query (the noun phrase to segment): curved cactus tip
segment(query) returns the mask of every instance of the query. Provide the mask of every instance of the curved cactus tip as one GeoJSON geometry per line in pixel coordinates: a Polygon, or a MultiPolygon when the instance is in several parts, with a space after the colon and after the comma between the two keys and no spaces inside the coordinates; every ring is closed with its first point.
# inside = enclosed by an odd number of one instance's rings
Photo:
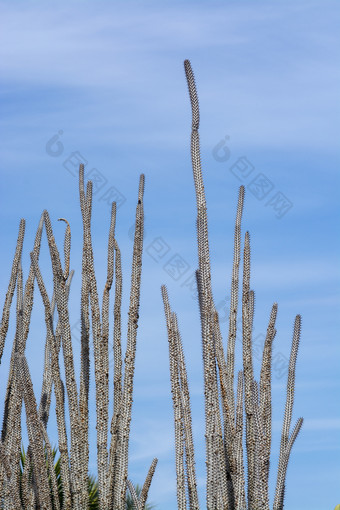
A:
{"type": "Polygon", "coordinates": [[[340,510],[340,504],[336,505],[335,509],[333,510],[340,510]]]}

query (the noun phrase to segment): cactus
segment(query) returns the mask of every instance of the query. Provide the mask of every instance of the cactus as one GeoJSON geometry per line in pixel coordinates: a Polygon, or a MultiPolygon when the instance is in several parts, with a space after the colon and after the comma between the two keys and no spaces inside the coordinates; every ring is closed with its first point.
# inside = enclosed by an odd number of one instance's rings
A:
{"type": "MultiPolygon", "coordinates": [[[[144,174],[140,178],[137,201],[126,353],[124,375],[122,370],[121,327],[122,275],[120,248],[115,234],[116,204],[112,204],[108,241],[107,276],[100,310],[91,233],[92,197],[92,181],[84,185],[84,165],[79,166],[79,190],[83,229],[82,282],[80,301],[81,335],[81,360],[79,393],[76,382],[71,337],[68,300],[73,273],[70,269],[71,230],[67,219],[59,218],[65,222],[64,260],[62,264],[48,212],[44,211],[40,219],[32,252],[30,270],[24,286],[22,260],[25,220],[20,221],[18,238],[0,326],[0,362],[9,326],[11,304],[16,289],[16,329],[10,364],[0,445],[0,505],[7,509],[42,508],[46,510],[89,510],[97,505],[102,510],[125,510],[128,505],[136,510],[147,510],[147,497],[158,459],[152,461],[142,488],[133,485],[128,478],[128,455],[140,295],[144,220],[143,204],[144,174]],[[25,351],[32,311],[35,280],[44,306],[46,335],[45,342],[45,361],[40,402],[36,401],[25,351]],[[89,449],[88,439],[89,411],[88,405],[90,366],[89,354],[90,326],[92,330],[96,392],[96,416],[98,483],[88,477],[89,449]],[[108,378],[109,299],[114,279],[115,285],[113,338],[114,352],[114,378],[113,413],[109,430],[108,417],[108,378]],[[39,258],[43,227],[45,227],[53,274],[53,296],[49,298],[39,266],[39,258]],[[55,395],[60,458],[54,467],[55,450],[51,448],[47,430],[53,385],[55,395]],[[29,443],[26,455],[20,451],[21,437],[21,411],[24,402],[29,443]],[[67,392],[71,435],[69,452],[66,426],[65,392],[67,392]],[[64,354],[65,384],[61,375],[59,360],[61,346],[64,354]],[[58,316],[56,326],[53,319],[55,308],[58,316]],[[108,449],[107,438],[110,429],[111,441],[108,449]]],[[[242,185],[239,190],[235,230],[228,341],[225,353],[211,286],[207,212],[200,157],[198,97],[190,61],[184,63],[192,111],[191,156],[197,203],[197,235],[199,267],[196,273],[201,326],[204,369],[206,464],[207,471],[206,504],[208,510],[269,510],[268,484],[271,440],[271,355],[276,329],[277,303],[272,304],[259,379],[254,377],[252,351],[252,330],[254,311],[254,293],[250,286],[250,235],[246,232],[244,241],[242,299],[243,370],[237,373],[237,390],[234,396],[235,349],[241,252],[241,222],[245,191],[242,185]],[[247,474],[243,456],[243,431],[244,427],[247,462],[247,474]]],[[[161,286],[169,344],[170,374],[175,422],[175,451],[178,510],[199,510],[189,391],[184,353],[176,314],[172,311],[166,287],[161,286]]],[[[283,510],[287,468],[291,450],[304,420],[300,417],[290,433],[294,398],[296,361],[300,338],[301,318],[298,314],[295,319],[287,385],[287,393],[281,440],[277,479],[273,510],[283,510]]]]}
{"type": "MultiPolygon", "coordinates": [[[[252,329],[254,310],[254,293],[250,288],[250,243],[249,232],[245,234],[243,265],[242,308],[243,370],[238,373],[236,403],[235,408],[234,383],[235,345],[237,322],[239,272],[241,245],[241,221],[245,190],[240,186],[236,218],[228,342],[226,359],[222,340],[218,314],[214,305],[211,282],[208,235],[207,211],[200,158],[199,127],[199,105],[194,77],[190,62],[186,60],[184,64],[192,111],[191,156],[197,203],[197,235],[199,267],[196,274],[201,325],[204,372],[206,463],[206,505],[207,509],[232,510],[269,510],[269,469],[271,438],[271,358],[272,344],[276,332],[275,327],[277,304],[272,307],[264,348],[261,372],[259,382],[254,378],[252,352],[252,329]],[[245,471],[243,459],[243,432],[244,420],[248,474],[247,495],[245,485],[245,471]],[[245,411],[245,421],[243,414],[243,402],[245,411]]],[[[190,400],[184,354],[176,315],[170,307],[167,289],[163,284],[162,291],[169,345],[170,375],[174,410],[175,432],[175,450],[178,510],[186,509],[188,502],[190,510],[199,510],[196,480],[194,452],[192,434],[190,400]]],[[[287,395],[281,442],[276,489],[273,510],[283,510],[286,473],[291,449],[304,420],[300,417],[289,436],[294,398],[295,368],[300,336],[301,317],[297,315],[295,320],[287,386],[287,395]]]]}
{"type": "Polygon", "coordinates": [[[11,357],[0,446],[0,496],[5,508],[21,509],[38,507],[47,510],[61,509],[58,494],[61,479],[63,489],[62,508],[81,510],[93,508],[89,495],[97,498],[101,510],[125,510],[127,486],[138,510],[144,510],[157,459],[152,462],[139,496],[128,478],[128,453],[140,293],[144,216],[143,209],[144,175],[140,177],[138,195],[132,269],[127,348],[124,375],[122,371],[121,333],[121,294],[122,284],[121,255],[115,234],[116,202],[112,203],[108,242],[107,280],[103,292],[102,309],[100,311],[91,236],[92,182],[88,181],[85,193],[84,182],[84,166],[80,164],[79,175],[80,204],[83,221],[83,242],[81,304],[81,366],[79,396],[75,376],[68,304],[69,292],[73,273],[70,269],[71,230],[68,221],[61,217],[66,224],[64,244],[64,267],[57,247],[49,214],[44,210],[39,223],[31,257],[31,265],[25,287],[21,265],[25,220],[21,220],[13,264],[0,327],[0,362],[2,356],[9,323],[9,314],[15,288],[17,292],[16,331],[11,357]],[[39,406],[35,396],[25,350],[33,304],[33,294],[35,280],[44,305],[46,333],[43,381],[39,406]],[[98,485],[89,489],[88,469],[89,455],[88,435],[89,413],[88,405],[90,364],[89,359],[90,311],[94,349],[94,367],[96,390],[98,485]],[[107,446],[108,424],[108,376],[109,298],[114,276],[115,280],[114,325],[114,409],[110,427],[111,439],[109,450],[107,446]],[[45,226],[53,273],[53,297],[49,298],[39,267],[39,257],[43,227],[45,226]],[[58,471],[52,469],[55,452],[51,448],[47,430],[51,400],[52,384],[55,392],[59,450],[58,471]],[[21,411],[24,402],[29,444],[25,458],[20,451],[21,435],[21,411]],[[68,397],[71,438],[71,448],[69,453],[66,430],[65,391],[68,397]],[[62,345],[65,373],[65,384],[62,379],[59,363],[59,352],[62,345]],[[54,327],[53,315],[57,307],[58,320],[54,327]],[[20,459],[25,461],[20,475],[20,459]]]}

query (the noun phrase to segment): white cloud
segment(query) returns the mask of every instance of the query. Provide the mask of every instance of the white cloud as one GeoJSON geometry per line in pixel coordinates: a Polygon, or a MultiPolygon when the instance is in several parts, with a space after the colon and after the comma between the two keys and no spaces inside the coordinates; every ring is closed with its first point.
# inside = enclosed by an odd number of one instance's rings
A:
{"type": "MultiPolygon", "coordinates": [[[[104,93],[106,108],[117,97],[126,108],[130,107],[157,123],[160,114],[168,119],[168,126],[145,130],[132,126],[122,136],[135,139],[142,143],[178,144],[178,135],[168,127],[173,125],[173,118],[187,101],[182,64],[184,58],[191,58],[198,78],[202,112],[207,112],[221,134],[228,125],[235,144],[286,146],[310,146],[317,141],[318,146],[331,147],[337,144],[335,118],[331,114],[338,103],[337,84],[340,78],[333,54],[334,42],[331,31],[305,23],[303,30],[299,24],[300,17],[314,14],[300,8],[280,6],[274,11],[264,4],[261,9],[250,6],[223,6],[183,5],[180,10],[175,4],[156,8],[153,4],[127,6],[115,1],[113,5],[102,3],[102,9],[98,9],[87,3],[47,7],[41,4],[16,7],[11,4],[2,7],[2,16],[6,21],[6,29],[0,33],[0,69],[7,82],[26,86],[86,90],[91,97],[85,101],[81,112],[86,112],[92,127],[105,125],[105,115],[96,115],[91,106],[95,97],[96,111],[104,93]],[[290,31],[299,30],[298,45],[293,48],[283,40],[290,31]],[[277,34],[274,27],[281,22],[286,32],[277,34]],[[147,117],[143,113],[142,103],[147,107],[147,117]],[[212,57],[207,61],[205,56],[207,49],[212,57]],[[220,112],[228,112],[228,123],[225,116],[220,112]]],[[[99,134],[94,128],[91,135],[105,137],[104,128],[99,134]]]]}

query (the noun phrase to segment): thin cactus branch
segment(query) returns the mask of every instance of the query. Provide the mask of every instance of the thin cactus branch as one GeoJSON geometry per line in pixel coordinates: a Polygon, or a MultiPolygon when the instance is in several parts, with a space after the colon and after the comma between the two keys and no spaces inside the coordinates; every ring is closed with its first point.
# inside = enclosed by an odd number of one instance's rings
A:
{"type": "Polygon", "coordinates": [[[235,411],[229,407],[228,391],[227,368],[223,349],[222,338],[220,331],[218,313],[214,313],[214,332],[215,352],[219,373],[221,400],[224,424],[224,436],[223,440],[224,450],[224,456],[218,461],[217,465],[221,467],[220,483],[223,495],[228,496],[228,502],[224,501],[223,505],[227,508],[233,508],[234,504],[234,493],[233,480],[236,467],[236,462],[234,448],[235,434],[234,417],[235,411]],[[222,478],[222,473],[225,475],[222,478]]]}
{"type": "Polygon", "coordinates": [[[287,388],[286,401],[283,425],[281,439],[280,451],[276,489],[274,503],[274,510],[282,510],[284,499],[284,491],[286,472],[291,448],[302,425],[303,419],[299,419],[292,433],[292,442],[289,441],[289,433],[292,415],[294,400],[296,362],[300,338],[301,324],[301,316],[297,315],[295,319],[292,344],[288,371],[287,388]]]}
{"type": "MultiPolygon", "coordinates": [[[[99,301],[95,274],[91,232],[91,225],[89,216],[90,206],[92,199],[92,181],[87,182],[86,201],[89,204],[85,208],[85,215],[83,215],[86,258],[86,265],[91,307],[92,327],[94,350],[96,391],[96,412],[97,420],[96,424],[97,434],[97,459],[98,475],[99,497],[100,504],[103,510],[107,510],[107,477],[108,459],[107,444],[108,410],[108,336],[103,334],[102,335],[103,327],[100,314],[99,301]]],[[[106,331],[108,328],[108,297],[109,287],[107,287],[107,293],[104,294],[103,303],[103,318],[107,325],[106,331]]],[[[84,173],[84,167],[80,166],[80,174],[84,173]]],[[[85,192],[80,188],[81,197],[85,192]]],[[[83,176],[80,176],[80,182],[83,182],[83,176]]]]}
{"type": "Polygon", "coordinates": [[[123,510],[125,498],[128,463],[128,452],[132,402],[133,396],[133,383],[137,329],[138,325],[142,259],[144,222],[143,199],[145,175],[141,174],[139,183],[138,200],[136,211],[136,222],[133,252],[130,298],[126,353],[125,360],[124,385],[122,395],[122,401],[121,414],[118,427],[118,435],[117,455],[118,463],[115,482],[114,499],[114,507],[118,510],[123,510]]]}
{"type": "MultiPolygon", "coordinates": [[[[213,340],[213,317],[214,309],[211,286],[211,279],[207,221],[206,202],[201,168],[199,136],[198,132],[199,126],[199,105],[195,81],[190,62],[185,60],[184,65],[190,98],[192,114],[191,150],[192,167],[196,192],[197,214],[197,232],[199,267],[199,284],[198,289],[200,296],[200,306],[203,352],[204,370],[206,433],[207,494],[206,498],[207,508],[215,508],[217,501],[214,460],[214,449],[219,448],[217,436],[220,426],[220,419],[216,430],[215,413],[219,413],[216,370],[213,340]]],[[[220,452],[221,457],[224,452],[220,452]]]]}
{"type": "Polygon", "coordinates": [[[17,374],[15,370],[15,356],[17,352],[23,353],[23,275],[21,265],[21,259],[20,257],[17,268],[17,294],[16,317],[16,329],[12,352],[12,372],[10,372],[11,382],[8,380],[4,422],[4,445],[9,456],[9,461],[11,468],[11,478],[9,482],[5,487],[5,499],[8,498],[8,504],[11,508],[11,500],[15,502],[15,506],[20,507],[19,494],[19,467],[20,451],[21,427],[22,395],[20,382],[17,374]]]}
{"type": "Polygon", "coordinates": [[[113,354],[114,362],[114,368],[113,379],[114,383],[113,406],[113,412],[110,429],[111,435],[111,439],[109,457],[109,471],[108,482],[110,495],[110,501],[113,497],[113,487],[115,476],[115,472],[118,462],[117,456],[118,430],[119,418],[122,407],[122,360],[121,337],[121,313],[122,291],[122,279],[121,256],[119,247],[117,242],[114,238],[115,260],[115,289],[114,312],[113,354]]]}
{"type": "MultiPolygon", "coordinates": [[[[26,344],[27,339],[29,331],[30,321],[33,306],[34,288],[34,280],[35,280],[33,268],[31,263],[30,267],[29,272],[25,286],[24,299],[23,323],[24,327],[24,343],[26,344]]],[[[33,250],[35,253],[38,260],[39,260],[40,251],[42,234],[44,222],[44,217],[42,212],[40,219],[37,230],[34,243],[33,250]]]]}
{"type": "Polygon", "coordinates": [[[194,510],[199,509],[199,504],[198,500],[196,476],[195,468],[194,449],[192,431],[192,423],[190,403],[190,398],[187,375],[181,337],[179,332],[176,313],[172,313],[172,323],[174,331],[175,350],[179,374],[180,390],[181,404],[185,437],[185,449],[187,485],[189,502],[189,506],[194,510]]]}
{"type": "Polygon", "coordinates": [[[246,232],[245,237],[244,253],[243,274],[242,309],[242,323],[243,345],[243,362],[244,384],[245,402],[246,424],[246,443],[248,466],[248,503],[252,508],[254,499],[255,481],[255,435],[252,396],[252,386],[254,378],[253,367],[251,337],[251,327],[252,319],[250,297],[250,251],[249,232],[246,232]]]}
{"type": "Polygon", "coordinates": [[[2,318],[0,328],[0,364],[2,358],[5,340],[6,335],[8,330],[9,322],[10,309],[12,301],[16,283],[18,267],[19,262],[21,258],[25,229],[25,220],[21,219],[19,227],[19,231],[17,241],[15,253],[13,261],[11,274],[3,310],[2,318]]]}
{"type": "Polygon", "coordinates": [[[88,406],[89,394],[90,364],[90,359],[89,355],[90,351],[89,343],[90,335],[89,302],[90,286],[89,288],[87,261],[87,221],[90,221],[91,213],[91,201],[89,196],[85,198],[84,187],[84,166],[80,164],[79,173],[79,188],[80,204],[83,223],[83,240],[82,263],[82,280],[80,306],[81,338],[81,366],[80,377],[79,404],[80,420],[82,428],[82,435],[83,451],[82,455],[85,472],[88,471],[89,458],[88,431],[89,410],[88,406]]]}
{"type": "Polygon", "coordinates": [[[114,239],[115,257],[115,290],[114,313],[114,340],[113,344],[114,366],[114,412],[113,416],[117,416],[118,410],[122,397],[122,361],[121,338],[121,314],[122,292],[122,279],[121,256],[120,250],[117,241],[114,239]]]}
{"type": "Polygon", "coordinates": [[[229,330],[227,354],[227,367],[226,371],[227,385],[227,397],[229,401],[229,408],[234,412],[234,376],[235,354],[235,345],[237,329],[238,296],[239,284],[239,270],[241,251],[241,224],[244,200],[244,186],[240,186],[238,200],[234,237],[234,252],[231,287],[231,296],[229,322],[229,330]]]}
{"type": "Polygon", "coordinates": [[[116,203],[113,201],[111,212],[111,220],[109,232],[108,251],[107,274],[107,278],[103,292],[102,307],[102,338],[100,343],[101,355],[100,357],[102,365],[101,370],[103,379],[102,384],[102,407],[101,412],[103,416],[99,415],[101,422],[101,426],[105,435],[105,477],[103,483],[103,502],[102,507],[105,508],[109,501],[108,496],[109,487],[108,482],[108,459],[107,446],[108,416],[109,392],[108,384],[109,378],[108,348],[109,330],[109,295],[113,280],[114,264],[114,242],[116,215],[116,203]]]}
{"type": "Polygon", "coordinates": [[[260,414],[264,428],[265,433],[263,454],[264,458],[264,465],[262,471],[262,482],[268,485],[269,479],[270,456],[271,446],[271,437],[272,433],[271,428],[272,414],[271,391],[271,372],[272,350],[272,345],[276,332],[275,325],[278,305],[274,302],[271,312],[265,340],[263,354],[260,378],[260,414]]]}
{"type": "Polygon", "coordinates": [[[278,475],[278,481],[277,490],[275,495],[274,506],[274,510],[283,510],[284,505],[285,485],[285,481],[288,464],[289,459],[292,447],[300,430],[303,423],[303,419],[301,416],[297,421],[294,427],[290,437],[286,446],[286,449],[282,459],[281,468],[278,475]]]}
{"type": "Polygon", "coordinates": [[[82,447],[81,440],[81,433],[77,391],[74,367],[69,316],[67,304],[67,296],[64,275],[62,269],[58,250],[55,241],[48,212],[44,210],[44,218],[48,242],[52,265],[54,288],[59,319],[61,323],[62,341],[64,359],[66,382],[66,387],[68,396],[69,412],[71,423],[71,451],[70,455],[71,465],[71,481],[74,499],[73,504],[76,510],[86,507],[87,503],[87,478],[83,469],[80,456],[82,447]]]}
{"type": "MultiPolygon", "coordinates": [[[[56,474],[54,467],[54,458],[52,450],[46,430],[42,421],[40,421],[40,426],[41,430],[44,440],[47,452],[47,463],[49,474],[51,480],[53,499],[53,503],[56,509],[56,510],[60,510],[60,506],[57,481],[56,474]]],[[[66,507],[65,503],[63,507],[66,507]]]]}
{"type": "Polygon", "coordinates": [[[143,486],[139,497],[139,501],[141,506],[141,509],[144,510],[149,490],[154,473],[157,465],[158,459],[154,458],[151,464],[149,469],[143,486]]]}
{"type": "Polygon", "coordinates": [[[6,453],[4,446],[2,442],[0,442],[0,459],[5,470],[7,478],[8,480],[11,476],[11,473],[12,471],[10,466],[8,457],[8,453],[6,453]]]}
{"type": "Polygon", "coordinates": [[[51,353],[51,368],[56,401],[56,414],[58,431],[59,447],[61,462],[61,468],[64,491],[64,507],[71,510],[71,494],[70,477],[66,427],[64,402],[62,382],[60,373],[59,360],[59,352],[55,335],[53,329],[53,316],[49,300],[35,254],[31,251],[31,259],[34,271],[42,298],[45,309],[45,319],[47,331],[47,338],[49,349],[51,353]]]}
{"type": "Polygon", "coordinates": [[[235,426],[234,457],[235,455],[235,480],[234,484],[235,506],[235,510],[246,510],[245,480],[243,457],[243,371],[238,371],[237,396],[235,426]]]}
{"type": "Polygon", "coordinates": [[[264,455],[265,447],[265,432],[263,422],[260,414],[259,403],[259,398],[258,383],[254,379],[252,387],[252,396],[254,420],[255,440],[256,438],[255,447],[255,492],[255,501],[258,508],[265,510],[269,510],[269,494],[267,481],[264,475],[265,469],[265,462],[266,456],[264,455]]]}
{"type": "Polygon", "coordinates": [[[140,503],[137,495],[136,490],[131,481],[128,478],[127,482],[127,486],[130,492],[133,502],[134,506],[134,510],[143,510],[140,503]]]}
{"type": "Polygon", "coordinates": [[[34,396],[33,387],[26,358],[24,354],[15,353],[17,372],[20,378],[22,391],[24,398],[26,413],[27,425],[29,440],[32,450],[34,476],[39,489],[37,492],[38,501],[42,509],[52,510],[49,491],[47,472],[43,450],[43,437],[41,431],[39,418],[37,412],[37,408],[36,401],[34,396]]]}
{"type": "Polygon", "coordinates": [[[166,286],[162,286],[162,294],[165,314],[168,332],[169,350],[169,361],[170,369],[171,389],[173,402],[174,414],[175,440],[175,457],[176,469],[177,491],[177,504],[178,510],[186,510],[187,504],[185,486],[185,476],[184,453],[185,438],[183,410],[181,402],[181,388],[178,363],[178,358],[176,337],[176,333],[173,314],[170,308],[166,286]]]}
{"type": "MultiPolygon", "coordinates": [[[[46,428],[48,423],[51,400],[52,382],[51,352],[49,342],[46,335],[45,349],[44,366],[43,380],[39,408],[39,416],[46,428]]],[[[61,341],[60,321],[58,320],[55,332],[55,336],[57,355],[59,356],[61,341]]],[[[66,285],[67,300],[69,296],[70,287],[74,273],[73,269],[69,275],[66,285]]],[[[55,298],[55,294],[53,294],[50,306],[52,318],[52,323],[56,305],[55,298]]],[[[64,390],[63,381],[61,379],[62,390],[64,399],[64,390]]]]}
{"type": "Polygon", "coordinates": [[[64,274],[64,279],[67,280],[69,274],[70,268],[70,261],[71,239],[71,232],[69,222],[64,218],[58,218],[58,221],[64,221],[67,225],[65,232],[64,243],[64,261],[65,265],[64,274]]]}
{"type": "Polygon", "coordinates": [[[34,485],[34,480],[32,483],[30,479],[30,474],[33,469],[32,466],[32,461],[31,446],[29,445],[27,449],[24,468],[21,481],[22,483],[22,494],[24,502],[24,508],[26,509],[35,510],[36,504],[36,493],[34,485]]]}

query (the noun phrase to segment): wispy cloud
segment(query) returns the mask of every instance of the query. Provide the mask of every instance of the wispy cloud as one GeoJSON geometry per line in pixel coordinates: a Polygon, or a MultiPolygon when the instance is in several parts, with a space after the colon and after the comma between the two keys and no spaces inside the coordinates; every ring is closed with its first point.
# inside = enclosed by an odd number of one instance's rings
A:
{"type": "MultiPolygon", "coordinates": [[[[208,111],[219,132],[223,132],[228,126],[235,141],[255,145],[310,145],[313,138],[321,145],[329,147],[336,143],[336,120],[330,114],[338,104],[337,85],[340,73],[333,57],[337,42],[328,26],[332,22],[325,18],[324,26],[313,26],[315,13],[302,5],[298,7],[278,5],[275,11],[264,4],[260,10],[247,3],[241,6],[221,5],[183,5],[179,11],[178,6],[169,4],[150,9],[135,2],[132,8],[120,2],[101,2],[103,9],[96,10],[90,3],[50,6],[38,2],[35,6],[3,4],[2,15],[7,27],[0,34],[0,69],[6,83],[27,87],[59,88],[65,91],[76,88],[88,95],[82,108],[92,125],[103,127],[99,135],[105,137],[105,117],[95,115],[91,105],[96,96],[96,111],[104,93],[106,107],[117,98],[126,108],[129,104],[139,110],[141,101],[148,106],[148,117],[155,121],[160,112],[171,120],[174,116],[174,104],[184,105],[182,60],[191,56],[199,65],[200,95],[204,111],[208,111]],[[298,44],[293,47],[290,42],[290,33],[299,30],[298,44]],[[275,27],[280,22],[285,28],[286,38],[277,35],[275,27]],[[212,65],[220,71],[218,81],[210,76],[212,65]],[[228,113],[227,127],[224,114],[221,118],[221,104],[228,113]],[[245,82],[251,74],[252,87],[246,86],[245,82]],[[303,31],[299,23],[303,16],[305,24],[303,31]],[[182,99],[178,99],[177,88],[181,89],[182,99]],[[204,56],[207,50],[210,56],[208,60],[204,56]]],[[[150,137],[151,122],[145,139],[146,129],[134,134],[134,125],[129,125],[130,136],[144,143],[177,143],[176,131],[154,129],[150,137]]],[[[99,136],[95,128],[91,136],[99,136]]]]}

